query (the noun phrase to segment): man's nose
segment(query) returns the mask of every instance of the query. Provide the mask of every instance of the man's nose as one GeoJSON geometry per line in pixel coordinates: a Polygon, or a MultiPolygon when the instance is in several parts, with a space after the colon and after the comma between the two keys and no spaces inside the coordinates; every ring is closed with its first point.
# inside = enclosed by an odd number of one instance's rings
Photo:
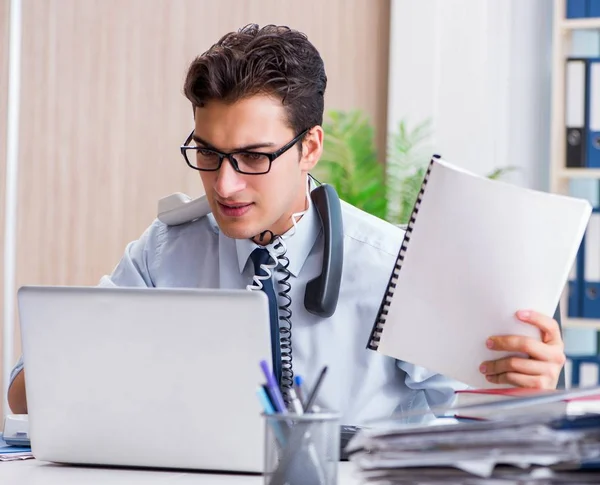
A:
{"type": "Polygon", "coordinates": [[[246,185],[244,178],[240,173],[236,172],[228,158],[225,158],[219,170],[215,184],[215,189],[219,196],[224,199],[229,198],[244,189],[246,185]]]}

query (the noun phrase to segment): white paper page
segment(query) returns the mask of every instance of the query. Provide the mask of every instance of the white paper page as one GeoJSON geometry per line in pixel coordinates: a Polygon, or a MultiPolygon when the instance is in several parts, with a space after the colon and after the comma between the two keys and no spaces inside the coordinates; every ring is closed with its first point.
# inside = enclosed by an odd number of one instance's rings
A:
{"type": "Polygon", "coordinates": [[[538,329],[516,319],[515,312],[520,309],[533,309],[552,316],[559,300],[591,213],[591,205],[584,200],[530,190],[477,176],[441,161],[434,164],[407,249],[377,351],[392,357],[419,365],[478,388],[501,387],[489,383],[478,369],[483,361],[505,357],[506,353],[487,349],[486,341],[489,336],[514,334],[540,338],[538,329]]]}

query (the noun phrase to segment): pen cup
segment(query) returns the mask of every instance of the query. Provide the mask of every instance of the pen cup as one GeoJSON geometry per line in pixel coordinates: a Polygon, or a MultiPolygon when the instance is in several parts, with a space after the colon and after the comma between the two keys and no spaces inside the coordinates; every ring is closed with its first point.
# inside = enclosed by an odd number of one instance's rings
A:
{"type": "Polygon", "coordinates": [[[293,414],[276,414],[264,415],[265,423],[265,448],[264,479],[265,485],[336,485],[340,453],[340,417],[338,413],[324,411],[319,413],[293,414]]]}

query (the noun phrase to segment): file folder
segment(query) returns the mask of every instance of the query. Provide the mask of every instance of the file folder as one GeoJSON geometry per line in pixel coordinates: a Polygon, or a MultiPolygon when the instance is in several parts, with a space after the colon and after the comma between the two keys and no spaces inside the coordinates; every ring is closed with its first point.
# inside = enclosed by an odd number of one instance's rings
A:
{"type": "Polygon", "coordinates": [[[585,235],[577,254],[576,260],[570,272],[568,284],[568,296],[567,315],[571,318],[579,318],[583,317],[583,309],[584,273],[584,262],[585,240],[585,235]]]}
{"type": "Polygon", "coordinates": [[[567,60],[566,67],[565,119],[566,129],[566,167],[586,167],[586,161],[586,70],[587,63],[585,59],[576,59],[572,58],[567,60]]]}
{"type": "MultiPolygon", "coordinates": [[[[583,307],[585,274],[585,249],[587,233],[587,227],[586,232],[578,249],[577,256],[569,274],[568,283],[568,297],[566,313],[569,318],[584,318],[583,307]]],[[[572,196],[588,200],[593,208],[593,214],[600,212],[600,184],[598,180],[594,179],[571,179],[569,182],[569,192],[572,196]]]]}
{"type": "Polygon", "coordinates": [[[588,128],[586,136],[587,152],[587,167],[600,168],[600,58],[588,59],[588,82],[587,111],[586,115],[588,123],[588,128]]]}
{"type": "Polygon", "coordinates": [[[566,18],[583,18],[587,16],[587,6],[588,0],[567,0],[566,7],[566,18]]]}
{"type": "Polygon", "coordinates": [[[600,212],[595,211],[591,215],[585,236],[584,259],[584,273],[583,298],[582,309],[584,318],[600,318],[600,212]]]}

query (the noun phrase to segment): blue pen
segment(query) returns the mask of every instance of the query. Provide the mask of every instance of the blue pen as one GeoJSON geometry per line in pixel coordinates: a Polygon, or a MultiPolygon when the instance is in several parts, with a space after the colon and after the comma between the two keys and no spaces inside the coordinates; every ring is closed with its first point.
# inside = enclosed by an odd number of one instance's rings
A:
{"type": "Polygon", "coordinates": [[[287,414],[287,410],[278,386],[275,380],[273,373],[271,372],[267,363],[265,360],[261,360],[260,365],[263,372],[264,373],[274,406],[277,412],[284,414],[287,414]]]}
{"type": "Polygon", "coordinates": [[[296,391],[298,398],[303,406],[304,406],[304,394],[302,386],[303,382],[303,380],[301,376],[297,375],[294,378],[294,380],[296,391]]]}
{"type": "Polygon", "coordinates": [[[264,410],[265,414],[270,415],[275,413],[273,406],[264,388],[261,385],[257,390],[257,395],[264,410]]]}
{"type": "MultiPolygon", "coordinates": [[[[256,393],[263,408],[266,415],[272,415],[276,413],[271,402],[264,388],[260,385],[256,393]]],[[[274,422],[272,427],[277,439],[281,445],[285,445],[285,437],[278,423],[274,422]]]]}

